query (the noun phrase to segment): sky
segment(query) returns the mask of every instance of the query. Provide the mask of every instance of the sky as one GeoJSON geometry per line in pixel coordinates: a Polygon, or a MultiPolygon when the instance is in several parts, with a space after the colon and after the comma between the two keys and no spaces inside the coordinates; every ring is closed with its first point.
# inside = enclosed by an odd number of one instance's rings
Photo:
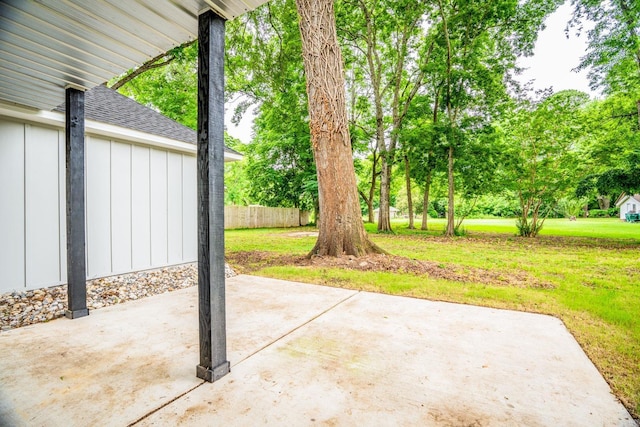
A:
{"type": "Polygon", "coordinates": [[[579,73],[570,71],[579,65],[580,59],[585,53],[587,45],[586,34],[582,34],[579,38],[574,33],[567,39],[564,32],[566,26],[571,17],[572,7],[568,2],[545,20],[546,28],[538,36],[533,56],[519,59],[518,66],[529,68],[518,78],[522,82],[534,80],[534,89],[553,87],[555,92],[567,89],[578,89],[593,96],[597,95],[589,87],[586,70],[579,73]]]}
{"type": "Polygon", "coordinates": [[[238,99],[234,97],[234,102],[229,102],[225,103],[225,125],[227,133],[233,137],[239,139],[246,144],[250,143],[252,139],[252,128],[254,116],[254,108],[250,109],[244,114],[242,119],[238,126],[232,123],[231,119],[233,115],[234,107],[238,99]]]}
{"type": "MultiPolygon", "coordinates": [[[[585,33],[580,38],[573,34],[567,39],[564,32],[566,26],[571,17],[572,7],[568,2],[547,18],[546,27],[538,36],[533,57],[519,58],[518,65],[527,69],[519,76],[519,80],[523,83],[534,79],[533,88],[538,89],[553,87],[555,92],[567,89],[576,89],[588,93],[593,97],[598,95],[589,88],[587,71],[582,71],[578,73],[571,71],[579,65],[581,57],[585,54],[587,43],[585,33]]],[[[232,124],[230,120],[233,112],[233,105],[227,103],[226,108],[225,121],[228,134],[246,143],[251,142],[253,115],[251,111],[247,112],[239,126],[232,124]]]]}

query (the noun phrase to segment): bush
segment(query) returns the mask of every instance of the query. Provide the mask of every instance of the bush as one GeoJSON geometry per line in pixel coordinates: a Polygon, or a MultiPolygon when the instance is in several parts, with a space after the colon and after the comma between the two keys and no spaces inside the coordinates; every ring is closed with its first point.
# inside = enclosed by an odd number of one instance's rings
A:
{"type": "Polygon", "coordinates": [[[464,227],[460,226],[454,228],[454,235],[457,237],[463,237],[467,236],[468,233],[464,227]]]}
{"type": "Polygon", "coordinates": [[[430,201],[428,209],[429,214],[431,215],[431,210],[435,210],[437,214],[436,218],[437,217],[441,217],[441,218],[445,216],[448,200],[445,198],[441,198],[434,200],[430,201]]]}
{"type": "Polygon", "coordinates": [[[556,209],[559,214],[567,218],[580,216],[583,211],[584,206],[588,203],[586,199],[578,199],[562,198],[558,203],[556,209]]]}
{"type": "Polygon", "coordinates": [[[487,196],[483,196],[478,202],[477,208],[480,210],[483,215],[495,217],[512,217],[516,216],[520,213],[520,209],[517,197],[510,195],[505,195],[495,196],[489,195],[487,196]]]}
{"type": "Polygon", "coordinates": [[[610,217],[618,217],[620,212],[618,207],[612,207],[608,209],[608,213],[610,217]]]}
{"type": "Polygon", "coordinates": [[[608,210],[597,209],[593,209],[589,211],[589,217],[594,218],[605,218],[610,216],[608,210]]]}
{"type": "Polygon", "coordinates": [[[536,237],[542,228],[544,223],[538,219],[535,223],[532,219],[524,218],[516,218],[516,226],[518,230],[519,236],[524,237],[536,237]]]}

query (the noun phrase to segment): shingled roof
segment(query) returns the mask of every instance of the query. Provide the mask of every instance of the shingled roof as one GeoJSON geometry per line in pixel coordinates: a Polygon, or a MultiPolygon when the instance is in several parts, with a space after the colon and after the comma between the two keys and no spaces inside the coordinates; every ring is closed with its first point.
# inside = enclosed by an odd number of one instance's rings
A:
{"type": "MultiPolygon", "coordinates": [[[[101,84],[85,93],[85,118],[87,119],[138,131],[192,144],[197,144],[197,133],[193,130],[117,92],[101,84]]],[[[232,154],[241,155],[240,153],[225,146],[225,152],[232,154]]],[[[64,103],[55,108],[55,111],[66,112],[64,103]]]]}
{"type": "Polygon", "coordinates": [[[616,201],[615,206],[619,206],[625,201],[629,198],[634,200],[640,202],[640,194],[627,195],[626,193],[621,193],[621,194],[616,201]]]}

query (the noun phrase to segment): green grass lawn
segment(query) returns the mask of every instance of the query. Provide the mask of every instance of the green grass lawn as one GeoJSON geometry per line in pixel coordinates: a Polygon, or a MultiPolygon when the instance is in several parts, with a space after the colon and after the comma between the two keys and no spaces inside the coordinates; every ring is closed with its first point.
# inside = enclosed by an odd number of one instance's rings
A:
{"type": "MultiPolygon", "coordinates": [[[[601,238],[640,239],[640,223],[626,223],[614,218],[595,218],[591,219],[579,218],[575,221],[554,218],[546,220],[540,235],[545,236],[565,236],[601,238]]],[[[465,219],[461,226],[469,233],[477,232],[506,233],[517,234],[515,219],[465,219]]],[[[433,219],[429,218],[428,223],[431,232],[442,232],[446,225],[446,219],[433,219]]],[[[395,219],[393,223],[394,230],[400,235],[407,231],[408,219],[395,219]]],[[[376,224],[367,224],[367,231],[375,232],[376,224]]],[[[419,228],[422,220],[416,220],[414,225],[419,228]]]]}
{"type": "Polygon", "coordinates": [[[294,258],[308,254],[315,242],[315,237],[304,235],[313,228],[284,229],[226,230],[227,255],[238,270],[263,276],[406,296],[550,314],[562,319],[621,400],[636,418],[640,415],[640,224],[628,224],[615,219],[579,219],[575,222],[562,219],[548,220],[540,236],[534,239],[515,237],[515,220],[465,220],[466,236],[449,239],[442,237],[443,220],[430,220],[430,232],[407,230],[406,221],[394,223],[396,234],[374,234],[375,225],[367,225],[371,238],[379,245],[393,255],[420,261],[437,263],[441,267],[462,272],[469,271],[469,280],[447,280],[422,274],[380,271],[358,271],[334,267],[317,267],[296,263],[294,258]],[[488,284],[472,278],[479,273],[504,278],[527,278],[526,284],[506,285],[500,281],[488,284]],[[260,261],[234,262],[238,254],[254,251],[268,254],[260,261]]]}

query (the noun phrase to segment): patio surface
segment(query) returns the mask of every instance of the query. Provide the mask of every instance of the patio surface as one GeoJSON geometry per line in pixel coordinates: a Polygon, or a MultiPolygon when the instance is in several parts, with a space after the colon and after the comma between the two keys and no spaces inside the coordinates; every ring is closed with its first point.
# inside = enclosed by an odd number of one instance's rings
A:
{"type": "Polygon", "coordinates": [[[197,291],[194,287],[90,312],[90,316],[74,320],[63,319],[0,333],[0,426],[20,426],[152,426],[344,425],[389,426],[637,426],[628,413],[610,392],[610,388],[559,319],[547,316],[384,295],[240,275],[227,281],[228,355],[233,371],[215,384],[204,383],[194,376],[198,359],[197,291]]]}

